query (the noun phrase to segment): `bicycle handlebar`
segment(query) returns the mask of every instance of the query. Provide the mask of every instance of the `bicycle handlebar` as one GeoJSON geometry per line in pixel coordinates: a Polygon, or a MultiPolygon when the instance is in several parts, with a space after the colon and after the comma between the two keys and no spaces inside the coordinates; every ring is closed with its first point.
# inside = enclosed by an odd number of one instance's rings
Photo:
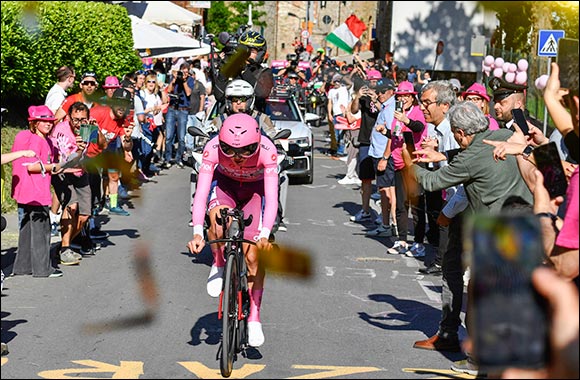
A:
{"type": "Polygon", "coordinates": [[[233,242],[239,242],[246,243],[254,245],[256,245],[256,242],[250,240],[244,239],[229,238],[226,238],[222,239],[218,239],[207,241],[206,244],[222,243],[233,242]]]}

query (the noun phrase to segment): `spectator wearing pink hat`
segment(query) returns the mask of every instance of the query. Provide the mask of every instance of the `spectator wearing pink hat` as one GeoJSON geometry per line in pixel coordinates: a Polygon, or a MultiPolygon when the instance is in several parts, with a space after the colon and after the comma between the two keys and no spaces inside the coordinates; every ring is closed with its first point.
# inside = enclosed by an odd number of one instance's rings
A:
{"type": "Polygon", "coordinates": [[[101,100],[105,101],[112,98],[113,92],[114,94],[115,89],[120,88],[121,86],[117,77],[115,76],[107,76],[104,83],[101,88],[103,88],[105,93],[105,97],[101,100]]]}
{"type": "Polygon", "coordinates": [[[53,162],[55,151],[51,142],[47,137],[54,125],[56,119],[52,111],[45,105],[29,107],[29,128],[16,134],[11,151],[31,150],[35,152],[35,157],[22,157],[13,161],[12,185],[12,196],[18,204],[19,222],[19,234],[18,249],[13,268],[13,275],[32,275],[36,277],[60,277],[63,273],[51,266],[50,253],[51,225],[49,215],[49,208],[52,202],[51,187],[51,174],[55,174],[61,171],[60,165],[53,162]]]}
{"type": "Polygon", "coordinates": [[[470,86],[467,90],[462,93],[462,96],[465,101],[470,101],[475,103],[482,110],[485,115],[489,120],[489,130],[498,130],[499,126],[498,122],[491,116],[490,112],[490,108],[489,104],[490,98],[486,91],[485,87],[481,84],[476,82],[470,86]]]}

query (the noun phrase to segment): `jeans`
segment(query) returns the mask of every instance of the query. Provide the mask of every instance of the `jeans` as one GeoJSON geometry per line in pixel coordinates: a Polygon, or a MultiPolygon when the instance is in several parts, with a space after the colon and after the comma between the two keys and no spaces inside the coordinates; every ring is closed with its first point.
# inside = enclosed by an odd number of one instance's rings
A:
{"type": "MultiPolygon", "coordinates": [[[[340,155],[345,155],[345,147],[344,138],[345,130],[340,130],[335,128],[334,130],[337,146],[337,154],[340,155]]],[[[333,124],[336,126],[338,123],[336,117],[339,116],[343,116],[342,114],[338,114],[333,116],[333,124]]]]}
{"type": "Polygon", "coordinates": [[[173,150],[176,131],[177,132],[178,142],[178,147],[174,162],[181,162],[185,147],[185,136],[188,118],[188,110],[176,110],[172,108],[168,108],[166,116],[166,136],[165,157],[165,161],[169,162],[173,160],[173,150]]]}
{"type": "Polygon", "coordinates": [[[47,277],[55,271],[51,264],[50,251],[50,227],[49,206],[37,206],[18,204],[19,226],[19,231],[18,248],[13,267],[13,273],[17,275],[26,275],[31,274],[35,277],[47,277]]]}
{"type": "Polygon", "coordinates": [[[458,331],[461,324],[460,314],[462,309],[464,283],[462,278],[464,274],[462,260],[463,245],[462,238],[462,212],[452,219],[449,228],[449,236],[448,245],[442,257],[442,292],[441,296],[442,304],[442,314],[439,329],[439,335],[446,337],[451,337],[458,336],[458,331]]]}

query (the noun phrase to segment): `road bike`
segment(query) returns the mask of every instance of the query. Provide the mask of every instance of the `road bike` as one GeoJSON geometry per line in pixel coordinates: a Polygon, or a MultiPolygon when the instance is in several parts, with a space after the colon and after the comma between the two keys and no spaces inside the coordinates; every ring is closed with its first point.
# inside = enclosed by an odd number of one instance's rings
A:
{"type": "Polygon", "coordinates": [[[218,319],[222,319],[222,339],[220,365],[220,370],[223,377],[230,377],[235,357],[247,347],[248,341],[247,320],[250,313],[250,299],[248,285],[248,270],[245,259],[243,243],[254,244],[255,242],[243,238],[244,228],[252,223],[252,214],[246,220],[241,209],[237,207],[232,209],[226,208],[220,209],[220,215],[217,219],[217,223],[223,227],[224,235],[222,239],[210,240],[208,244],[219,243],[225,243],[224,254],[226,260],[223,287],[219,300],[218,313],[218,319]]]}

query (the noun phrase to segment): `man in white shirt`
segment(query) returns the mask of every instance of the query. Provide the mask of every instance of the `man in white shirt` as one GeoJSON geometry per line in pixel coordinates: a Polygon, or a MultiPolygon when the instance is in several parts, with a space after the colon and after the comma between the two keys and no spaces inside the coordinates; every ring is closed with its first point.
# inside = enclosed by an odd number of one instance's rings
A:
{"type": "MultiPolygon", "coordinates": [[[[337,123],[336,116],[344,116],[341,106],[348,107],[350,102],[350,95],[347,87],[342,84],[343,77],[339,74],[335,74],[332,79],[332,83],[333,87],[328,91],[328,118],[329,124],[336,125],[337,123]]],[[[346,156],[345,149],[345,145],[343,139],[344,131],[334,129],[334,133],[337,147],[336,155],[340,157],[342,156],[346,156]]]]}
{"type": "Polygon", "coordinates": [[[67,90],[73,86],[75,81],[75,70],[68,66],[61,66],[56,72],[56,76],[58,81],[49,91],[46,97],[45,101],[45,105],[55,114],[65,100],[67,96],[67,90]]]}

